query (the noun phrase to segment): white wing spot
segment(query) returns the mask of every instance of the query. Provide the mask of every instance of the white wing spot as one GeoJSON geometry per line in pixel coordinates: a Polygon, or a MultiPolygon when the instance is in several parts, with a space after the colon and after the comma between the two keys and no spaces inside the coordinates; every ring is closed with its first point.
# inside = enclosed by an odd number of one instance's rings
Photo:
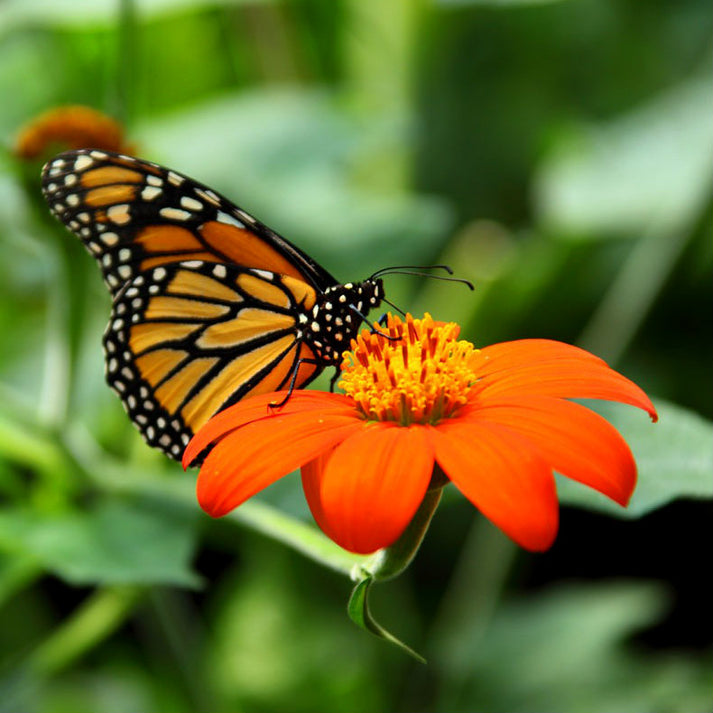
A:
{"type": "Polygon", "coordinates": [[[201,211],[203,208],[203,204],[199,201],[195,199],[188,196],[183,196],[181,199],[181,206],[186,209],[192,211],[201,211]]]}
{"type": "Polygon", "coordinates": [[[143,200],[147,201],[151,201],[161,195],[162,189],[157,187],[151,186],[146,186],[141,192],[141,196],[143,200]]]}
{"type": "MultiPolygon", "coordinates": [[[[128,223],[131,219],[128,204],[119,204],[110,207],[107,211],[107,216],[111,222],[120,225],[128,223]]],[[[81,220],[81,215],[77,217],[81,220]]]]}
{"type": "Polygon", "coordinates": [[[208,202],[216,206],[220,206],[221,202],[219,197],[211,190],[206,190],[199,188],[195,188],[195,193],[202,198],[208,202]]]}
{"type": "Polygon", "coordinates": [[[192,214],[188,211],[170,207],[163,207],[159,212],[161,216],[170,220],[184,221],[191,217],[192,214]]]}
{"type": "MultiPolygon", "coordinates": [[[[94,161],[89,155],[83,154],[76,159],[74,163],[74,171],[81,171],[93,165],[94,161]]],[[[101,157],[105,159],[105,156],[101,157]]]]}
{"type": "Polygon", "coordinates": [[[229,214],[222,211],[219,211],[217,215],[217,221],[226,224],[233,225],[239,228],[243,228],[245,227],[244,223],[243,223],[233,216],[229,214]]]}
{"type": "Polygon", "coordinates": [[[273,273],[272,273],[268,271],[257,269],[251,269],[250,272],[262,278],[267,280],[271,280],[273,273]]]}

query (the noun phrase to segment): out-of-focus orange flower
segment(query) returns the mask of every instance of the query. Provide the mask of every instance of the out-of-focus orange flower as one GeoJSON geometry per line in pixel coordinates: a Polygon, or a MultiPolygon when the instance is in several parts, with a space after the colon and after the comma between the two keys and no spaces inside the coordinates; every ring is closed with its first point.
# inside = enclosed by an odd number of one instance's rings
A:
{"type": "Polygon", "coordinates": [[[90,107],[79,105],[71,105],[51,109],[28,122],[20,131],[15,142],[15,153],[22,159],[36,159],[68,149],[94,148],[123,153],[134,153],[134,147],[126,141],[123,127],[120,123],[108,116],[90,107]]]}
{"type": "Polygon", "coordinates": [[[500,343],[480,349],[458,338],[459,326],[409,317],[389,317],[388,337],[363,331],[344,358],[341,386],[347,395],[307,391],[294,392],[283,407],[273,411],[268,404],[284,400],[285,393],[265,394],[239,403],[214,416],[189,443],[182,462],[188,467],[208,446],[213,446],[201,467],[197,487],[199,503],[212,516],[222,516],[288,472],[302,466],[303,489],[316,522],[328,536],[348,551],[368,553],[393,544],[412,519],[432,481],[435,464],[476,507],[522,547],[542,551],[552,544],[558,528],[558,505],[553,469],[600,492],[626,506],[636,483],[636,467],[631,452],[620,434],[604,418],[568,398],[588,398],[618,401],[642,408],[656,421],[656,410],[644,392],[593,354],[561,342],[534,339],[500,343]]]}

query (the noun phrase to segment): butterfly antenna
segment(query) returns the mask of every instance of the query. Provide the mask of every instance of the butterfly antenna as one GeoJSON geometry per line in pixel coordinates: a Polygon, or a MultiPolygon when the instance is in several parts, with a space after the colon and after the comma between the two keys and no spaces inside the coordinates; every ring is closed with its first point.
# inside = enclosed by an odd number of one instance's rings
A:
{"type": "Polygon", "coordinates": [[[385,275],[398,274],[416,276],[437,280],[463,284],[468,287],[471,291],[474,291],[474,286],[469,280],[453,277],[453,270],[447,265],[415,266],[406,265],[402,266],[395,266],[383,268],[372,274],[369,279],[374,279],[385,275]],[[448,276],[440,275],[435,275],[425,271],[436,269],[441,269],[447,272],[448,276]]]}
{"type": "Polygon", "coordinates": [[[453,275],[453,270],[449,265],[441,264],[436,264],[434,265],[399,265],[382,268],[376,271],[371,277],[372,279],[390,273],[395,270],[418,270],[422,271],[435,270],[443,270],[450,275],[453,275]]]}

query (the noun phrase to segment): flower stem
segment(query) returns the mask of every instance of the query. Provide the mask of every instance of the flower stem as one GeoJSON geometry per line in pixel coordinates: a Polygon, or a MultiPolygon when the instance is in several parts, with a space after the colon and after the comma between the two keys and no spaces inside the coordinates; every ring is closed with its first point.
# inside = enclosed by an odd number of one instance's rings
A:
{"type": "Polygon", "coordinates": [[[147,590],[143,587],[126,585],[110,587],[96,590],[84,603],[33,652],[29,661],[30,668],[36,673],[45,676],[54,675],[72,665],[77,659],[97,645],[120,627],[130,615],[147,590]]]}
{"type": "Polygon", "coordinates": [[[378,551],[364,565],[358,565],[361,571],[356,578],[361,580],[365,575],[373,577],[374,581],[382,581],[394,578],[407,568],[418,551],[440,500],[442,492],[442,487],[434,487],[427,491],[422,502],[412,520],[398,540],[391,546],[378,551]]]}

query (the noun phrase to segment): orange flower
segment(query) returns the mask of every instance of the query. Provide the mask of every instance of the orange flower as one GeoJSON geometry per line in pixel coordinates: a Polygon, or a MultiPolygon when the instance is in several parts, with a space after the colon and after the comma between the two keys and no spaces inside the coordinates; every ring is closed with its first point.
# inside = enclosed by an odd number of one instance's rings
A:
{"type": "MultiPolygon", "coordinates": [[[[213,417],[190,442],[182,459],[185,468],[212,444],[199,473],[197,491],[200,506],[214,517],[222,516],[288,472],[301,467],[304,492],[316,522],[327,535],[346,550],[365,554],[393,544],[410,522],[431,483],[435,465],[485,515],[521,546],[531,550],[545,550],[553,543],[558,527],[558,506],[553,469],[600,492],[626,506],[636,483],[636,468],[631,452],[620,434],[600,416],[566,398],[591,398],[618,401],[642,408],[656,421],[655,407],[640,388],[588,352],[560,342],[534,339],[500,343],[479,350],[467,341],[458,341],[459,326],[434,322],[428,314],[421,320],[407,316],[405,321],[389,316],[388,337],[364,330],[344,357],[341,385],[347,395],[307,391],[295,391],[283,407],[273,411],[268,404],[282,399],[285,393],[265,394],[236,404],[213,417]]],[[[443,485],[443,476],[436,468],[433,486],[443,485]]]]}
{"type": "Polygon", "coordinates": [[[124,129],[121,124],[110,117],[90,107],[79,105],[70,105],[51,109],[36,117],[25,125],[20,131],[15,142],[15,154],[24,159],[35,159],[66,149],[95,148],[124,153],[133,153],[133,147],[125,141],[124,129]]]}

